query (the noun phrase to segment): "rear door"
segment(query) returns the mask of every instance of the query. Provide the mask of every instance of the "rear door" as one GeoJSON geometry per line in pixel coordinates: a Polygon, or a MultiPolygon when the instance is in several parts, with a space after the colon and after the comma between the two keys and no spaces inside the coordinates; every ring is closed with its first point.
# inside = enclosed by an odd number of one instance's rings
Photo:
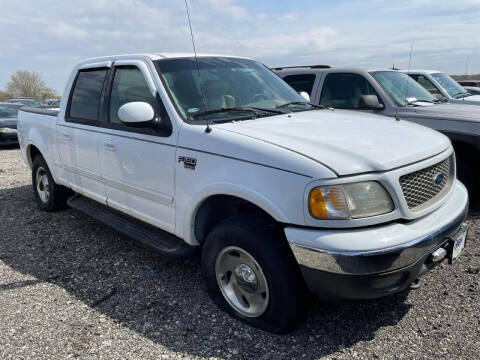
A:
{"type": "Polygon", "coordinates": [[[162,117],[162,122],[169,122],[168,116],[158,95],[152,77],[146,64],[138,60],[115,62],[113,71],[109,81],[109,100],[105,105],[105,112],[108,118],[108,132],[104,133],[101,139],[99,151],[101,161],[102,177],[106,188],[108,205],[153,225],[172,232],[175,224],[174,197],[174,172],[176,140],[170,131],[155,128],[152,122],[135,124],[125,124],[118,117],[118,111],[121,106],[130,102],[147,102],[154,108],[156,117],[162,117]]]}
{"type": "Polygon", "coordinates": [[[58,136],[60,156],[65,177],[73,190],[99,202],[106,203],[106,192],[101,176],[100,161],[98,151],[103,137],[101,132],[105,124],[100,115],[100,111],[104,95],[104,88],[109,70],[108,65],[89,68],[80,69],[73,84],[65,114],[65,121],[58,124],[58,136]]]}

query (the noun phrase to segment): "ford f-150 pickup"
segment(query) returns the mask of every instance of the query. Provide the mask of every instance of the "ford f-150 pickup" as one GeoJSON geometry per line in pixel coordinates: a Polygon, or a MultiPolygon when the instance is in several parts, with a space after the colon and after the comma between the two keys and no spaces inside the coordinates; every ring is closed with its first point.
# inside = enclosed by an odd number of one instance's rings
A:
{"type": "Polygon", "coordinates": [[[467,228],[464,222],[468,207],[467,190],[456,178],[455,155],[449,139],[434,130],[408,122],[367,114],[328,110],[308,102],[265,66],[251,59],[227,56],[180,54],[148,54],[105,57],[85,60],[74,68],[66,86],[59,110],[27,108],[20,111],[18,130],[22,157],[32,169],[32,182],[36,201],[41,210],[53,211],[70,207],[83,212],[166,255],[178,258],[200,255],[207,290],[215,303],[223,310],[251,325],[277,333],[287,332],[301,320],[312,292],[328,298],[375,298],[404,290],[443,260],[455,261],[464,249],[467,228]]]}
{"type": "Polygon", "coordinates": [[[467,105],[448,103],[435,97],[415,81],[411,79],[404,73],[390,70],[371,70],[356,68],[345,68],[320,65],[277,68],[274,69],[286,82],[299,91],[306,92],[311,98],[313,103],[322,105],[334,109],[346,109],[388,116],[421,124],[437,130],[448,136],[453,144],[456,154],[458,177],[467,188],[469,192],[471,200],[476,206],[480,206],[480,171],[477,164],[480,153],[480,108],[467,105]]]}

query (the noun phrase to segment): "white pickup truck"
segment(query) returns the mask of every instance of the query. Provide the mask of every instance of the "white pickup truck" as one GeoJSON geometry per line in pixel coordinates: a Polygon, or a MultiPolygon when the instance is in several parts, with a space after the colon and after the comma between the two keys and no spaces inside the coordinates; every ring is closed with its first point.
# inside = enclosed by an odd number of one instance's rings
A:
{"type": "Polygon", "coordinates": [[[31,168],[34,193],[40,209],[50,211],[72,207],[167,255],[182,258],[201,252],[202,269],[209,294],[219,307],[248,324],[281,334],[293,328],[304,315],[310,291],[325,297],[374,298],[402,291],[444,259],[455,260],[464,248],[467,228],[464,222],[468,206],[467,189],[456,179],[454,151],[447,137],[429,128],[376,115],[330,110],[309,103],[266,67],[254,60],[227,56],[199,55],[198,60],[191,54],[151,54],[116,56],[85,60],[75,67],[66,86],[59,111],[33,108],[20,110],[18,128],[21,155],[31,168]]]}

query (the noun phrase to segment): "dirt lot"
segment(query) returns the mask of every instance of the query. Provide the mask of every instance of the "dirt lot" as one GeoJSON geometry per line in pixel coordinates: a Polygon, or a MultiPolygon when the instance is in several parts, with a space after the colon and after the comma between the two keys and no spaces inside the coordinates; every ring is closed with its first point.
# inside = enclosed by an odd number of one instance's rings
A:
{"type": "Polygon", "coordinates": [[[471,226],[466,251],[453,267],[445,263],[424,277],[423,285],[420,289],[377,300],[328,304],[316,303],[304,324],[291,335],[277,336],[248,327],[219,311],[208,298],[203,285],[198,261],[173,261],[156,254],[73,210],[56,213],[43,213],[36,209],[31,188],[30,172],[20,159],[17,148],[0,149],[0,359],[59,359],[63,358],[104,359],[216,358],[225,359],[349,359],[353,358],[408,359],[480,359],[480,214],[472,214],[469,219],[471,226]]]}

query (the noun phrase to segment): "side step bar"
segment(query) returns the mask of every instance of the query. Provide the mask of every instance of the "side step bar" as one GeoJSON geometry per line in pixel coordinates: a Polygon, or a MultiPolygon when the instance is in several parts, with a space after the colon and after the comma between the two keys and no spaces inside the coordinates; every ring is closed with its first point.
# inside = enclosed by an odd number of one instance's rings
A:
{"type": "Polygon", "coordinates": [[[122,234],[132,239],[142,243],[169,257],[180,259],[190,258],[194,256],[198,247],[188,245],[183,240],[153,226],[118,211],[81,195],[76,194],[69,198],[67,202],[68,206],[81,212],[112,228],[122,234]]]}

